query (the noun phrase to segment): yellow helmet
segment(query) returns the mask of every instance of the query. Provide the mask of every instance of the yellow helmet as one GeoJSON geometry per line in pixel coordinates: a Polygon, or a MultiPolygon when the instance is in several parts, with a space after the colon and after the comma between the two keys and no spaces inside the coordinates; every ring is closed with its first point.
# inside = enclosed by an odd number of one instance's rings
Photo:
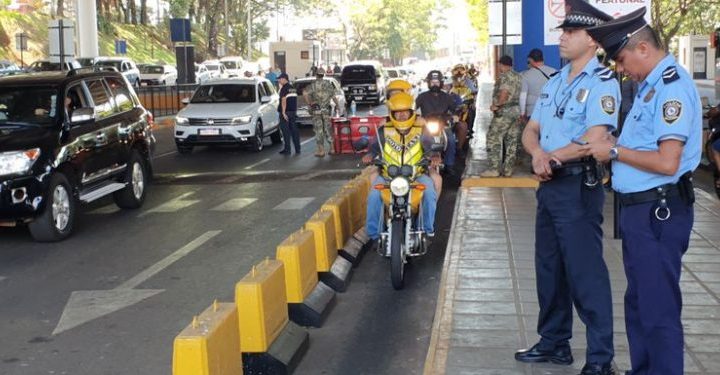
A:
{"type": "Polygon", "coordinates": [[[466,67],[462,64],[457,64],[453,67],[452,72],[453,77],[461,77],[465,75],[466,71],[466,67]]]}
{"type": "Polygon", "coordinates": [[[408,129],[414,125],[416,117],[415,110],[415,104],[413,96],[405,92],[401,92],[394,95],[385,102],[389,112],[390,121],[393,127],[400,130],[404,130],[408,129]],[[410,111],[410,117],[406,120],[399,120],[395,118],[395,112],[399,111],[410,111]]]}
{"type": "Polygon", "coordinates": [[[411,85],[408,81],[401,79],[396,79],[391,81],[387,84],[386,89],[388,92],[392,90],[399,90],[405,92],[409,92],[412,88],[412,83],[411,85]]]}

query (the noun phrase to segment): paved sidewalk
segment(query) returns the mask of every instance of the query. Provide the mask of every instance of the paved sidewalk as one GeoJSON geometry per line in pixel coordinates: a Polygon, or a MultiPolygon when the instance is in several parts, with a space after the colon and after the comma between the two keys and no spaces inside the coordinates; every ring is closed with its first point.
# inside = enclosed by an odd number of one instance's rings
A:
{"type": "MultiPolygon", "coordinates": [[[[517,349],[532,346],[539,338],[536,333],[537,305],[534,264],[534,242],[535,188],[478,187],[465,183],[457,198],[455,215],[447,250],[431,341],[425,368],[425,374],[578,374],[585,361],[585,332],[583,323],[575,315],[574,336],[571,343],[576,361],[571,367],[546,364],[526,364],[514,361],[513,354],[517,349]]],[[[682,289],[684,294],[683,324],[685,328],[686,359],[685,370],[687,374],[720,374],[720,202],[696,188],[695,223],[688,252],[683,259],[682,289]]],[[[624,322],[623,295],[626,284],[622,263],[621,242],[612,238],[612,197],[609,193],[606,197],[604,232],[605,259],[610,272],[614,305],[616,364],[623,371],[630,368],[624,322]]],[[[466,181],[477,180],[477,175],[483,170],[484,144],[483,138],[490,114],[480,111],[471,160],[464,176],[466,181]]],[[[487,108],[486,100],[481,100],[480,109],[487,108]]],[[[487,83],[482,90],[487,93],[487,83]]]]}

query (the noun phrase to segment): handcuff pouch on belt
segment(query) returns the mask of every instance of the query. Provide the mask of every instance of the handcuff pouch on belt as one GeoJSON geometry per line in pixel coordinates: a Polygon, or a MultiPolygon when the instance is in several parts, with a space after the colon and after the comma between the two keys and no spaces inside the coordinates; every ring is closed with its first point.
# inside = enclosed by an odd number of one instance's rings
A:
{"type": "Polygon", "coordinates": [[[599,185],[603,181],[605,169],[603,165],[598,163],[593,157],[587,157],[579,160],[580,161],[566,163],[553,168],[553,178],[560,178],[573,175],[582,175],[583,184],[587,187],[592,189],[599,185]]]}

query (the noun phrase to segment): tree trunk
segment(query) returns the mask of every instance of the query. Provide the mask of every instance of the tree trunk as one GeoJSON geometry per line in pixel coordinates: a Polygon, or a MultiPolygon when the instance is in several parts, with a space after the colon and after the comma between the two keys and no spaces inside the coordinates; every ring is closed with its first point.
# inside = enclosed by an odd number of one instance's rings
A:
{"type": "Polygon", "coordinates": [[[64,0],[57,0],[57,3],[56,14],[58,18],[64,18],[64,0]]]}
{"type": "Polygon", "coordinates": [[[145,25],[148,23],[147,4],[147,0],[141,0],[140,11],[140,24],[145,25]]]}
{"type": "Polygon", "coordinates": [[[135,0],[128,0],[128,8],[130,15],[130,22],[128,23],[136,24],[138,23],[137,10],[137,8],[135,0]]]}

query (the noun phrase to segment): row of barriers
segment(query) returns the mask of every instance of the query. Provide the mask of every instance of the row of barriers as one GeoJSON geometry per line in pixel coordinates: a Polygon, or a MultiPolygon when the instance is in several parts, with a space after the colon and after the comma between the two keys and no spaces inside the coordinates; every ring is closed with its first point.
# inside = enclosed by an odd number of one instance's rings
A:
{"type": "Polygon", "coordinates": [[[326,201],[301,229],[293,233],[277,246],[276,259],[266,259],[255,266],[235,284],[235,303],[215,302],[198,316],[174,339],[172,367],[174,375],[287,374],[293,371],[306,351],[309,343],[309,334],[305,327],[320,327],[335,303],[335,294],[346,291],[354,267],[358,265],[369,241],[364,232],[365,204],[371,186],[370,175],[373,169],[369,167],[347,183],[333,196],[326,201]]]}
{"type": "Polygon", "coordinates": [[[190,98],[199,85],[195,84],[179,84],[177,85],[170,85],[162,86],[158,85],[148,86],[142,86],[136,89],[137,95],[143,107],[151,112],[156,118],[166,116],[176,115],[184,106],[181,99],[190,98]]]}

